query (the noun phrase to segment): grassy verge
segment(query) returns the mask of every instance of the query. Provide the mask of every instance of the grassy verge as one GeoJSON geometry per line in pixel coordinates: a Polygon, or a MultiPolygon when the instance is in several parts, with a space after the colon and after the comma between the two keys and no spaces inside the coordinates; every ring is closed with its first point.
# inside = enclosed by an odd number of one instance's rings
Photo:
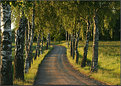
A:
{"type": "MultiPolygon", "coordinates": [[[[36,60],[33,60],[33,64],[32,64],[30,69],[29,69],[28,73],[24,75],[25,77],[25,81],[18,80],[14,80],[14,85],[33,85],[38,69],[40,63],[41,65],[41,63],[46,55],[50,52],[53,48],[51,45],[48,50],[44,50],[42,55],[39,56],[39,58],[38,56],[36,60]]],[[[32,52],[35,53],[35,50],[32,52]]],[[[35,45],[35,44],[34,43],[34,45],[35,45]]],[[[44,49],[45,49],[45,48],[44,47],[44,49]]]]}
{"type": "Polygon", "coordinates": [[[89,46],[87,58],[88,63],[87,61],[87,66],[85,68],[81,68],[80,66],[82,59],[83,54],[84,42],[83,41],[79,42],[79,47],[78,49],[80,57],[79,58],[79,63],[77,64],[76,65],[75,60],[73,60],[70,54],[70,48],[67,47],[66,42],[65,42],[61,44],[58,44],[64,46],[67,48],[67,57],[69,61],[75,68],[76,69],[80,71],[82,73],[88,76],[90,76],[90,78],[93,78],[100,81],[105,83],[109,85],[119,85],[120,83],[120,41],[99,41],[99,50],[98,65],[99,63],[98,72],[96,73],[91,73],[90,70],[91,66],[92,54],[93,53],[92,48],[92,42],[89,43],[89,46]]]}

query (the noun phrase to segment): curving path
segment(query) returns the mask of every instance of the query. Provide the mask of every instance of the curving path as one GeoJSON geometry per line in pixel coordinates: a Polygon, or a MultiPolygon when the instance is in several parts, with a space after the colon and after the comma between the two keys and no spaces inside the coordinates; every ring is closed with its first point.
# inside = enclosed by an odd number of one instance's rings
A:
{"type": "Polygon", "coordinates": [[[47,85],[95,85],[99,84],[97,85],[101,85],[103,84],[95,80],[91,79],[88,77],[82,74],[78,71],[73,68],[69,63],[66,57],[66,48],[62,46],[54,46],[54,48],[45,58],[41,64],[38,70],[37,76],[34,82],[34,85],[44,85],[42,84],[47,85]]]}

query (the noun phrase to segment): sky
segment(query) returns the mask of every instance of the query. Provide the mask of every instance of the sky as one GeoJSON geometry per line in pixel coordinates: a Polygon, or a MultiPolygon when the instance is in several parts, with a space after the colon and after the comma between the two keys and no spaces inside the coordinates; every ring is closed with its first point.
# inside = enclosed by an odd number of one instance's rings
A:
{"type": "Polygon", "coordinates": [[[11,27],[12,31],[14,28],[14,24],[12,22],[11,27]]]}

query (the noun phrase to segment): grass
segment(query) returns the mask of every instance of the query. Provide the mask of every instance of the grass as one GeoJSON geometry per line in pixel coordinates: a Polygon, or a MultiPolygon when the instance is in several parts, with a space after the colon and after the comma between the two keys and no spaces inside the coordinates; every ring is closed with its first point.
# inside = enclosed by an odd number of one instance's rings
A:
{"type": "Polygon", "coordinates": [[[99,41],[99,48],[98,65],[99,63],[98,72],[96,73],[91,73],[90,70],[91,66],[92,54],[93,53],[92,48],[92,42],[89,43],[89,47],[88,51],[87,60],[88,62],[87,63],[88,65],[86,67],[82,68],[80,66],[82,59],[83,54],[84,50],[83,52],[84,45],[84,41],[80,41],[82,42],[79,42],[79,46],[78,50],[80,55],[79,59],[79,63],[77,65],[70,55],[70,48],[68,48],[66,42],[64,42],[61,44],[59,45],[62,45],[66,47],[67,49],[67,56],[69,61],[76,69],[90,77],[103,82],[109,85],[119,85],[120,83],[120,41],[99,41]]]}
{"type": "MultiPolygon", "coordinates": [[[[43,54],[36,58],[38,59],[34,60],[33,58],[33,64],[32,64],[30,69],[29,69],[28,73],[25,74],[24,77],[25,75],[25,80],[23,81],[19,80],[15,80],[14,78],[14,85],[33,85],[38,69],[40,63],[41,65],[41,63],[46,55],[51,51],[53,47],[51,45],[48,50],[45,50],[45,46],[43,47],[44,49],[43,54]]],[[[33,57],[35,54],[35,50],[36,46],[35,48],[36,44],[35,42],[33,45],[33,50],[34,48],[33,53],[33,57]]],[[[14,50],[15,47],[12,48],[13,52],[12,54],[14,58],[14,53],[15,55],[14,50]]],[[[13,46],[15,45],[14,43],[13,46]]]]}

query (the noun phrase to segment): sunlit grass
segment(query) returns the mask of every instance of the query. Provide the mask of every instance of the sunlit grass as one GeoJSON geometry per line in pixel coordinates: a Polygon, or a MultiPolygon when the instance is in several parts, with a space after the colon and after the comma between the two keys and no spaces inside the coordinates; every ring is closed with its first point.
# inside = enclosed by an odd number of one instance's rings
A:
{"type": "Polygon", "coordinates": [[[70,48],[67,47],[66,42],[65,42],[59,45],[62,45],[66,47],[67,49],[67,56],[70,63],[73,64],[74,67],[81,72],[91,77],[91,78],[95,78],[95,79],[106,83],[110,85],[110,84],[113,85],[119,85],[120,83],[120,41],[99,41],[99,50],[98,65],[99,63],[98,72],[96,73],[91,73],[90,70],[91,66],[92,54],[93,50],[92,52],[93,48],[92,50],[92,42],[89,43],[89,46],[87,58],[88,62],[88,66],[84,67],[86,68],[81,68],[80,66],[82,59],[83,53],[84,43],[82,40],[80,43],[79,41],[79,46],[78,50],[80,55],[79,61],[79,65],[78,63],[77,65],[70,55],[70,48]]]}
{"type": "MultiPolygon", "coordinates": [[[[43,54],[36,58],[38,59],[34,60],[33,58],[33,62],[30,69],[29,68],[28,74],[27,72],[24,76],[25,80],[23,81],[19,80],[15,80],[14,78],[14,85],[33,85],[38,69],[40,63],[41,65],[41,63],[46,55],[51,51],[53,47],[51,45],[48,50],[45,50],[45,45],[44,48],[43,46],[44,50],[43,54]]],[[[36,43],[33,44],[33,50],[34,48],[33,53],[34,56],[35,50],[36,46],[35,48],[36,44],[36,43]]],[[[14,56],[15,52],[14,54],[13,52],[13,58],[14,56]]],[[[13,43],[13,45],[14,45],[14,44],[13,43]]],[[[14,48],[13,49],[14,51],[14,48]]]]}

